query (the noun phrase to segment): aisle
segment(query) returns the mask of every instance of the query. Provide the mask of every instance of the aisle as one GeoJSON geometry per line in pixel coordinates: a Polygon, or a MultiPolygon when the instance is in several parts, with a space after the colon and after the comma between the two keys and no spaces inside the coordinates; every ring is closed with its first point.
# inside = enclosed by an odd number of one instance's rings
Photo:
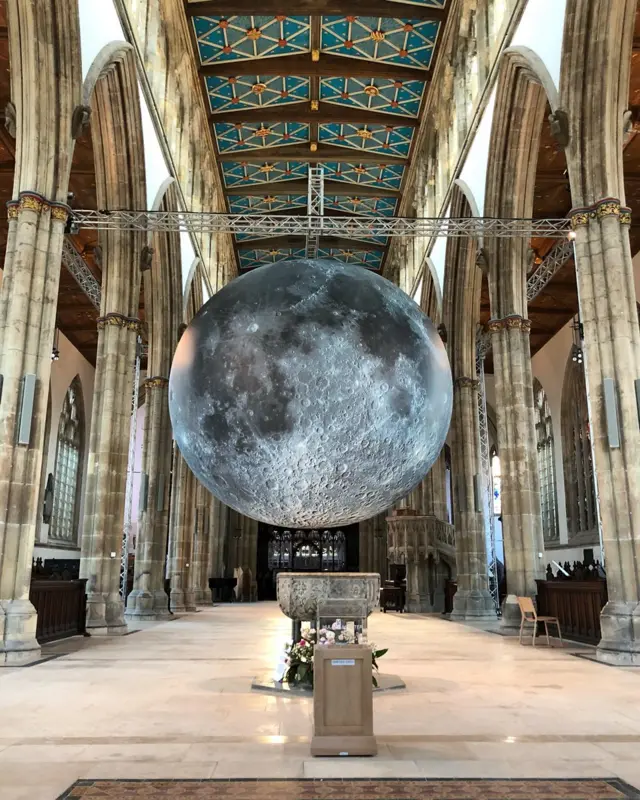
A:
{"type": "Polygon", "coordinates": [[[640,673],[599,665],[553,649],[520,647],[516,641],[432,617],[374,613],[369,634],[378,646],[391,648],[381,663],[383,670],[401,675],[408,691],[376,696],[374,709],[381,754],[374,760],[311,760],[307,754],[311,725],[311,700],[250,693],[251,678],[272,668],[291,627],[274,604],[210,607],[170,622],[153,624],[120,639],[73,641],[47,651],[76,651],[34,667],[0,672],[0,800],[53,800],[77,778],[159,777],[164,778],[249,777],[620,777],[640,787],[640,673]]]}

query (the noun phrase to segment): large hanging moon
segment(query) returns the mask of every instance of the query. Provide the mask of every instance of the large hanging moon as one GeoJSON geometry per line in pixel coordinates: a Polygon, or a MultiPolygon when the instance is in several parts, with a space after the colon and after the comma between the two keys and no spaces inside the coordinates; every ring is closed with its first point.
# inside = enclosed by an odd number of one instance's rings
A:
{"type": "Polygon", "coordinates": [[[207,302],[184,333],[175,354],[169,385],[170,412],[177,445],[196,477],[220,500],[249,517],[279,526],[324,527],[354,523],[383,512],[417,485],[429,470],[443,446],[452,414],[452,379],[445,349],[432,323],[400,288],[363,268],[332,261],[298,259],[259,268],[231,282],[207,302]]]}

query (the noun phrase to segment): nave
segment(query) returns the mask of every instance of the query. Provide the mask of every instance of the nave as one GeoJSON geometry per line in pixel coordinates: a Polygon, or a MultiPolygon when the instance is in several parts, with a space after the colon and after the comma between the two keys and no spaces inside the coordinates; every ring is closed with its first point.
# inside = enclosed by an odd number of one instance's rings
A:
{"type": "Polygon", "coordinates": [[[178,778],[475,777],[617,777],[640,787],[640,677],[636,671],[612,668],[574,655],[590,653],[592,649],[569,644],[561,652],[557,640],[552,648],[520,646],[517,639],[434,616],[374,613],[370,619],[369,638],[390,651],[381,661],[381,671],[398,674],[406,681],[407,689],[375,696],[374,715],[380,755],[375,759],[310,759],[312,699],[274,696],[249,690],[254,675],[274,668],[291,628],[275,603],[219,605],[166,622],[138,624],[129,636],[106,639],[75,639],[42,648],[45,661],[28,668],[7,668],[0,673],[0,800],[52,800],[79,778],[178,778]]]}

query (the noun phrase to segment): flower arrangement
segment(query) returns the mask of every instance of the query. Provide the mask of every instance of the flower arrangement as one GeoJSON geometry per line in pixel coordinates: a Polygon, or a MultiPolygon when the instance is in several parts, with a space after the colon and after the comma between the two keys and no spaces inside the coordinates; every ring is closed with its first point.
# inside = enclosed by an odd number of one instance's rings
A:
{"type": "MultiPolygon", "coordinates": [[[[330,646],[354,643],[358,637],[341,624],[339,619],[330,628],[324,627],[317,630],[313,628],[303,629],[300,641],[290,643],[286,649],[286,670],[281,682],[285,682],[292,686],[312,688],[314,683],[313,664],[314,650],[316,646],[330,646]]],[[[372,665],[373,669],[372,680],[374,687],[378,686],[375,674],[378,670],[378,659],[387,653],[388,649],[377,650],[374,645],[370,645],[372,650],[372,665]]]]}

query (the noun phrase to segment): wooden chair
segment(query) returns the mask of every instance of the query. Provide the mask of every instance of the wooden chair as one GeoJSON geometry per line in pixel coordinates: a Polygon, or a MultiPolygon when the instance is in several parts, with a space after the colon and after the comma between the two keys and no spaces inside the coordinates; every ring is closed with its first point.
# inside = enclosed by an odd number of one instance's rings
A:
{"type": "Polygon", "coordinates": [[[547,643],[550,647],[549,631],[547,626],[551,623],[556,625],[561,646],[563,646],[561,631],[558,618],[550,616],[539,616],[531,597],[517,597],[518,604],[521,612],[521,622],[519,636],[519,641],[521,645],[525,623],[533,624],[532,645],[536,646],[536,635],[538,622],[544,623],[547,643]]]}

